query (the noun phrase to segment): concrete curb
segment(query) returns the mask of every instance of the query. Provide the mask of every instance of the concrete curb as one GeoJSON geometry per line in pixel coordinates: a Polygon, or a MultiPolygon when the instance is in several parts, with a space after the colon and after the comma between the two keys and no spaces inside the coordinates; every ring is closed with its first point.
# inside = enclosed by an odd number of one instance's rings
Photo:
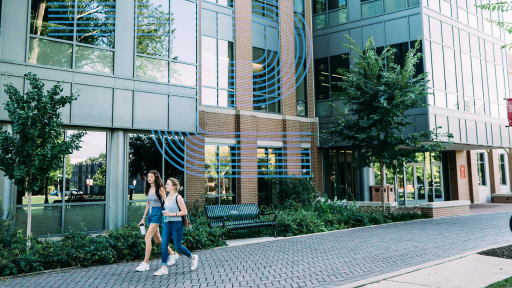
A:
{"type": "Polygon", "coordinates": [[[336,288],[352,288],[361,287],[370,284],[385,280],[420,270],[452,261],[466,257],[484,251],[505,246],[512,244],[511,242],[510,244],[500,245],[489,247],[484,249],[476,250],[462,254],[423,264],[407,268],[393,272],[381,275],[358,281],[340,286],[333,286],[336,288]]]}

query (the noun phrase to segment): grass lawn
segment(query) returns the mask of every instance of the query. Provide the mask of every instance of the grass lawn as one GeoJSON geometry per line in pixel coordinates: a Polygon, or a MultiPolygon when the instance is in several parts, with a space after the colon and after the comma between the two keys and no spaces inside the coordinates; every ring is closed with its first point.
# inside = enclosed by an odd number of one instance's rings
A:
{"type": "Polygon", "coordinates": [[[498,282],[492,284],[486,287],[487,288],[508,288],[512,287],[512,277],[505,279],[498,282]]]}
{"type": "MultiPolygon", "coordinates": [[[[43,195],[39,196],[32,196],[32,204],[44,204],[45,196],[43,195]]],[[[54,201],[55,200],[61,200],[61,197],[53,196],[48,195],[48,200],[51,205],[54,201]]],[[[27,203],[28,205],[28,196],[27,198],[23,198],[23,202],[22,203],[26,205],[27,203]]]]}

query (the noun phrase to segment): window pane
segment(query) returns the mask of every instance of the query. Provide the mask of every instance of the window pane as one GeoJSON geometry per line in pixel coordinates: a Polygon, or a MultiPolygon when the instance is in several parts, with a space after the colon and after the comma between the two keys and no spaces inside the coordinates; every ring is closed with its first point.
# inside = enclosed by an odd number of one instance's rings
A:
{"type": "Polygon", "coordinates": [[[465,111],[473,113],[475,113],[475,108],[474,99],[472,98],[465,98],[465,111]]]}
{"type": "Polygon", "coordinates": [[[475,113],[483,115],[485,115],[485,104],[483,100],[476,100],[475,98],[475,113]]]}
{"type": "Polygon", "coordinates": [[[30,34],[41,36],[45,36],[65,40],[72,41],[74,32],[74,20],[75,0],[57,0],[49,2],[46,0],[31,0],[30,29],[30,34]]]}
{"type": "Polygon", "coordinates": [[[408,3],[409,7],[418,6],[420,4],[420,0],[408,0],[408,3]]]}
{"type": "Polygon", "coordinates": [[[171,47],[171,58],[176,60],[194,63],[197,63],[196,56],[197,37],[196,26],[196,4],[188,1],[180,0],[172,0],[172,7],[173,11],[172,15],[173,19],[172,26],[172,30],[173,34],[171,38],[172,42],[171,47]]]}
{"type": "Polygon", "coordinates": [[[472,60],[472,70],[474,89],[474,95],[476,98],[483,99],[483,89],[482,76],[481,72],[482,72],[481,64],[481,60],[477,58],[471,56],[472,60]]]}
{"type": "MultiPolygon", "coordinates": [[[[466,11],[459,8],[458,11],[458,15],[459,21],[467,25],[468,23],[467,13],[466,11]]],[[[460,2],[459,0],[458,2],[460,2]]]]}
{"type": "Polygon", "coordinates": [[[218,145],[205,145],[205,192],[206,196],[210,196],[219,195],[219,191],[218,162],[218,145]]]}
{"type": "Polygon", "coordinates": [[[202,36],[202,71],[201,78],[202,85],[209,86],[217,87],[217,40],[213,38],[202,36]]]}
{"type": "MultiPolygon", "coordinates": [[[[224,146],[219,146],[219,176],[220,180],[219,185],[219,190],[221,195],[232,195],[236,194],[236,178],[234,178],[236,171],[232,171],[235,166],[231,165],[236,163],[236,159],[232,159],[236,156],[236,148],[232,147],[224,146]]],[[[230,197],[222,197],[225,199],[220,201],[228,201],[230,197]]]]}
{"type": "Polygon", "coordinates": [[[136,202],[128,203],[127,213],[128,219],[128,225],[136,223],[138,224],[142,218],[144,214],[146,206],[146,201],[142,202],[136,202]]]}
{"type": "Polygon", "coordinates": [[[296,98],[299,100],[306,100],[307,96],[307,75],[305,72],[306,63],[304,62],[302,58],[298,58],[296,65],[296,75],[297,73],[296,80],[297,84],[296,91],[296,98]]]}
{"type": "Polygon", "coordinates": [[[443,60],[443,53],[442,46],[438,44],[432,42],[431,44],[432,50],[432,57],[433,75],[434,88],[442,90],[445,90],[445,78],[443,60]]]}
{"type": "Polygon", "coordinates": [[[332,84],[331,88],[331,92],[341,92],[343,91],[339,84],[335,84],[338,82],[341,82],[343,78],[341,76],[338,70],[341,69],[349,69],[349,58],[348,58],[344,56],[348,56],[348,54],[344,54],[342,55],[331,56],[330,59],[330,73],[332,84]]]}
{"type": "Polygon", "coordinates": [[[473,84],[471,62],[471,57],[468,55],[463,53],[461,54],[462,62],[461,60],[462,66],[463,81],[464,91],[464,95],[467,96],[473,96],[473,84]]]}
{"type": "Polygon", "coordinates": [[[468,14],[468,20],[469,26],[474,27],[472,28],[478,29],[478,20],[476,15],[469,13],[468,14]]]}
{"type": "MultiPolygon", "coordinates": [[[[66,175],[72,170],[70,181],[66,181],[65,198],[66,203],[86,202],[105,201],[107,177],[106,170],[106,161],[107,157],[106,152],[106,132],[96,132],[88,131],[86,135],[82,138],[81,148],[70,155],[70,165],[66,164],[66,175]],[[87,185],[90,180],[92,180],[93,185],[87,185]]],[[[68,136],[76,132],[68,129],[67,134],[68,136]]]]}
{"type": "Polygon", "coordinates": [[[384,0],[384,9],[385,13],[389,13],[395,11],[407,8],[407,4],[406,0],[384,0]]]}
{"type": "Polygon", "coordinates": [[[274,52],[271,52],[271,55],[267,54],[267,60],[269,64],[269,68],[267,70],[267,94],[275,96],[279,95],[280,87],[280,71],[279,66],[280,68],[278,54],[274,52]]]}
{"type": "Polygon", "coordinates": [[[446,108],[446,93],[444,92],[439,91],[435,91],[435,106],[446,108]]]}
{"type": "Polygon", "coordinates": [[[253,0],[252,3],[252,14],[264,17],[264,5],[263,3],[259,1],[255,1],[253,0]]]}
{"type": "Polygon", "coordinates": [[[490,101],[494,102],[498,102],[496,86],[496,76],[495,65],[491,63],[487,62],[487,71],[488,81],[489,97],[490,101]]]}
{"type": "Polygon", "coordinates": [[[326,4],[325,0],[313,0],[313,14],[321,13],[322,12],[326,12],[326,4]]]}
{"type": "Polygon", "coordinates": [[[278,7],[273,5],[266,4],[265,7],[266,8],[265,11],[266,11],[265,16],[269,19],[274,21],[278,21],[278,7]]]}
{"type": "Polygon", "coordinates": [[[219,85],[218,87],[223,88],[232,88],[234,83],[228,81],[233,80],[233,77],[228,75],[235,73],[229,68],[232,68],[232,64],[230,64],[230,61],[233,61],[233,43],[228,41],[218,40],[218,65],[219,65],[218,69],[219,85]]]}
{"type": "Polygon", "coordinates": [[[443,47],[444,53],[444,67],[446,79],[445,84],[446,82],[446,89],[448,92],[457,93],[457,76],[455,64],[455,50],[445,47],[443,47]]]}
{"type": "Polygon", "coordinates": [[[498,104],[494,103],[490,103],[490,116],[499,118],[499,108],[498,104]]]}
{"type": "MultiPolygon", "coordinates": [[[[61,206],[49,206],[45,207],[32,207],[31,210],[31,232],[36,235],[61,234],[62,208],[61,206]]],[[[16,231],[22,230],[23,235],[26,235],[26,231],[28,218],[28,209],[25,207],[22,208],[16,208],[16,215],[15,227],[16,231]]]]}
{"type": "Polygon", "coordinates": [[[306,102],[304,101],[297,101],[297,116],[307,116],[306,109],[306,102]]]}
{"type": "Polygon", "coordinates": [[[265,100],[268,101],[268,112],[275,113],[280,113],[280,100],[275,101],[280,97],[269,97],[269,98],[265,100]]]}
{"type": "Polygon", "coordinates": [[[362,18],[366,18],[371,17],[377,15],[379,15],[383,13],[382,8],[382,0],[377,0],[379,1],[368,2],[370,3],[363,3],[361,6],[362,14],[362,18]]]}
{"type": "Polygon", "coordinates": [[[314,30],[319,29],[325,28],[326,26],[326,14],[320,14],[322,15],[317,15],[313,17],[313,28],[314,30]]]}
{"type": "Polygon", "coordinates": [[[179,63],[171,63],[171,83],[176,84],[178,84],[190,86],[196,86],[196,66],[183,64],[179,63]]]}
{"type": "Polygon", "coordinates": [[[202,104],[204,105],[208,105],[217,106],[217,91],[216,89],[206,88],[202,88],[202,104]]]}
{"type": "Polygon", "coordinates": [[[432,9],[436,11],[439,11],[440,9],[439,4],[440,6],[439,1],[441,0],[428,0],[428,6],[432,9]]]}
{"type": "Polygon", "coordinates": [[[304,8],[304,0],[294,0],[294,8],[296,11],[297,12],[303,14],[305,13],[304,8]]]}
{"type": "Polygon", "coordinates": [[[500,184],[503,185],[507,185],[506,169],[505,154],[499,154],[499,166],[500,180],[500,184]]]}
{"type": "Polygon", "coordinates": [[[345,0],[328,0],[328,9],[330,10],[334,10],[339,8],[343,8],[347,6],[347,1],[345,0]]]}
{"type": "Polygon", "coordinates": [[[30,38],[29,49],[29,63],[52,66],[56,67],[65,68],[71,68],[72,49],[72,45],[64,43],[57,42],[36,38],[30,38]]]}
{"type": "Polygon", "coordinates": [[[329,13],[329,26],[333,26],[339,24],[347,22],[347,19],[348,9],[343,9],[339,10],[332,12],[329,13]]]}
{"type": "Polygon", "coordinates": [[[315,92],[317,100],[326,100],[330,98],[329,92],[329,75],[328,58],[322,58],[320,59],[315,59],[315,92]]]}
{"type": "Polygon", "coordinates": [[[105,230],[105,204],[95,204],[93,205],[65,206],[64,231],[66,233],[73,231],[77,231],[85,227],[85,231],[98,231],[105,230]]]}
{"type": "Polygon", "coordinates": [[[507,106],[503,105],[499,105],[499,108],[500,118],[507,119],[508,117],[507,110],[507,106]]]}
{"type": "Polygon", "coordinates": [[[95,49],[90,47],[80,46],[76,46],[75,63],[75,68],[80,70],[109,74],[113,74],[114,53],[111,51],[100,49],[95,49]]]}
{"type": "Polygon", "coordinates": [[[163,82],[169,82],[169,61],[166,61],[152,58],[137,56],[136,63],[136,77],[138,78],[158,81],[163,82]]]}
{"type": "Polygon", "coordinates": [[[451,109],[458,110],[458,99],[457,95],[452,94],[448,93],[447,94],[447,108],[451,109]]]}
{"type": "Polygon", "coordinates": [[[507,97],[506,96],[506,89],[505,78],[504,78],[507,73],[506,71],[507,71],[504,67],[496,66],[496,74],[497,90],[497,94],[498,102],[501,103],[505,103],[505,100],[502,100],[507,97]]]}
{"type": "Polygon", "coordinates": [[[224,90],[218,90],[218,106],[223,107],[228,107],[228,91],[224,90]]]}
{"type": "Polygon", "coordinates": [[[77,0],[77,21],[76,41],[81,43],[108,48],[114,48],[114,41],[116,13],[116,0],[77,0]]]}
{"type": "Polygon", "coordinates": [[[265,50],[258,48],[253,48],[253,56],[252,54],[253,60],[253,92],[259,92],[263,93],[266,89],[266,64],[267,66],[266,59],[266,54],[265,50]]]}
{"type": "Polygon", "coordinates": [[[451,17],[451,3],[443,0],[440,1],[441,7],[441,13],[449,17],[451,17]]]}
{"type": "MultiPolygon", "coordinates": [[[[405,66],[406,58],[407,53],[409,49],[408,43],[406,42],[394,45],[390,45],[390,47],[396,49],[396,50],[393,55],[394,64],[395,64],[403,68],[405,66]]],[[[421,53],[421,50],[417,52],[421,53]]]]}
{"type": "Polygon", "coordinates": [[[169,57],[169,45],[170,25],[169,0],[150,0],[142,2],[143,1],[137,3],[137,53],[142,54],[167,58],[169,57]]]}

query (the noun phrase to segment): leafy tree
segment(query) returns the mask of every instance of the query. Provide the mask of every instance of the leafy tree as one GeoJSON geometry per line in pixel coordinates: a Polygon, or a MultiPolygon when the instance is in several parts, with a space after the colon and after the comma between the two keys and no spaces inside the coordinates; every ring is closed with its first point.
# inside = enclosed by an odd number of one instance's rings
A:
{"type": "Polygon", "coordinates": [[[30,237],[31,225],[31,204],[32,192],[38,190],[45,181],[46,177],[53,171],[58,170],[61,166],[65,156],[80,148],[80,142],[85,133],[80,131],[69,136],[68,139],[64,139],[60,109],[77,99],[78,95],[72,94],[68,96],[60,95],[63,90],[59,83],[45,93],[44,84],[36,75],[29,72],[25,76],[31,87],[25,94],[21,94],[12,84],[4,84],[8,100],[4,104],[13,126],[11,134],[4,130],[0,131],[0,168],[17,187],[28,192],[28,214],[27,237],[30,237]]]}
{"type": "MultiPolygon", "coordinates": [[[[417,52],[421,41],[416,42],[415,48],[407,52],[405,64],[401,66],[394,64],[394,57],[395,49],[387,48],[380,54],[377,53],[372,36],[369,38],[364,49],[360,48],[351,37],[346,36],[350,43],[343,45],[352,50],[353,54],[349,57],[354,61],[350,69],[338,69],[338,73],[344,81],[335,84],[340,85],[344,92],[333,93],[333,99],[341,99],[349,109],[349,114],[344,114],[336,105],[330,104],[338,113],[329,130],[322,131],[321,139],[332,139],[331,146],[341,142],[348,142],[357,152],[353,160],[356,167],[370,167],[377,161],[380,165],[380,175],[385,175],[384,171],[388,166],[395,174],[408,162],[416,162],[415,154],[419,152],[429,152],[444,149],[447,144],[438,142],[442,136],[452,136],[439,134],[432,130],[426,130],[419,133],[403,134],[404,129],[414,124],[404,115],[408,110],[429,106],[423,102],[425,98],[429,93],[429,80],[426,72],[415,77],[415,65],[423,55],[417,52]],[[386,67],[386,56],[388,60],[386,67]]],[[[386,185],[385,177],[381,177],[383,184],[386,185]]],[[[384,209],[384,197],[382,199],[384,209]]]]}
{"type": "MultiPolygon", "coordinates": [[[[509,2],[505,1],[494,3],[489,3],[481,5],[477,5],[476,7],[481,9],[485,11],[493,11],[491,12],[499,11],[503,12],[509,16],[504,16],[505,19],[512,21],[512,1],[509,2]]],[[[496,20],[490,20],[486,18],[487,21],[497,26],[505,31],[509,34],[512,34],[512,22],[508,22],[496,20]]],[[[503,49],[512,49],[512,43],[508,43],[501,47],[503,49]]]]}

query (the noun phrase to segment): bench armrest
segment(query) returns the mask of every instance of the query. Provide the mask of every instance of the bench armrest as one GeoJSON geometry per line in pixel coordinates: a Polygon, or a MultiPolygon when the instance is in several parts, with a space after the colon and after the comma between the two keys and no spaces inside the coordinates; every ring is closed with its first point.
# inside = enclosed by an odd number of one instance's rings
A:
{"type": "Polygon", "coordinates": [[[210,224],[210,220],[215,219],[223,219],[223,226],[225,226],[226,221],[227,221],[225,217],[221,216],[217,217],[209,217],[207,214],[208,224],[210,224]]]}
{"type": "Polygon", "coordinates": [[[259,213],[259,216],[261,216],[274,215],[274,218],[272,222],[276,222],[275,221],[277,217],[277,214],[273,212],[269,213],[263,213],[265,214],[259,213]]]}

